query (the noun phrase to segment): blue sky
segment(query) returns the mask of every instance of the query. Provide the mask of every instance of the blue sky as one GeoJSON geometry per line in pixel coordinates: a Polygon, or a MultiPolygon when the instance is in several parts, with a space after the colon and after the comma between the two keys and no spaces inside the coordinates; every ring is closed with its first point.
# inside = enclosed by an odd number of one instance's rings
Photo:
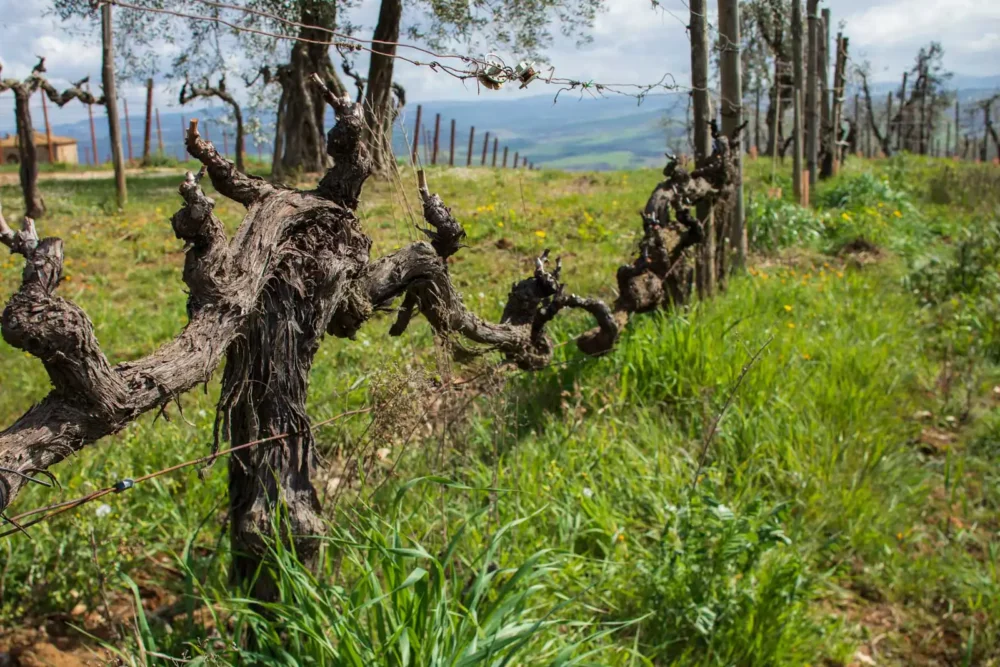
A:
{"type": "MultiPolygon", "coordinates": [[[[872,62],[875,79],[897,80],[902,70],[908,66],[918,48],[933,39],[944,43],[947,67],[958,74],[975,76],[1000,74],[1000,0],[827,0],[820,5],[831,9],[835,22],[843,21],[855,60],[866,58],[872,62]]],[[[688,11],[684,0],[661,0],[662,10],[652,10],[650,0],[607,0],[608,10],[599,17],[591,44],[578,48],[573,39],[559,38],[547,54],[557,75],[582,80],[647,83],[656,81],[668,71],[682,84],[688,81],[689,55],[684,25],[688,11]]],[[[46,55],[51,80],[58,85],[89,74],[97,82],[100,75],[100,54],[95,33],[62,24],[46,13],[51,0],[0,0],[0,58],[4,76],[26,76],[38,55],[46,55]]],[[[472,101],[546,92],[537,84],[522,92],[511,86],[497,92],[476,90],[476,86],[401,62],[396,72],[412,101],[459,99],[472,101]]],[[[378,0],[363,0],[349,17],[357,25],[372,26],[377,14],[378,0]]],[[[53,123],[77,121],[87,116],[84,107],[73,102],[64,109],[52,111],[53,123]]],[[[0,96],[0,131],[13,127],[12,96],[0,96]]],[[[176,90],[164,81],[157,84],[157,102],[164,110],[175,104],[176,90]]],[[[144,93],[140,86],[127,84],[122,87],[132,109],[139,110],[144,103],[144,93]]]]}

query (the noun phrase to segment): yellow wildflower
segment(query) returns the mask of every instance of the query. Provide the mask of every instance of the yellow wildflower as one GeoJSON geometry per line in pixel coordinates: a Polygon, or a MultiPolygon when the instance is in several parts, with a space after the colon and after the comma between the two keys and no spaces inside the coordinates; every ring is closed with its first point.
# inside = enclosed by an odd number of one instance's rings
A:
{"type": "Polygon", "coordinates": [[[785,306],[784,304],[784,310],[787,312],[791,312],[793,309],[794,308],[790,305],[786,304],[785,306]]]}
{"type": "Polygon", "coordinates": [[[846,222],[850,222],[851,220],[851,216],[849,212],[844,212],[841,214],[841,218],[846,222]]]}
{"type": "Polygon", "coordinates": [[[535,233],[536,237],[543,239],[546,237],[546,232],[543,230],[536,230],[535,233]]]}
{"type": "Polygon", "coordinates": [[[899,210],[895,210],[893,213],[894,216],[898,218],[902,218],[902,214],[899,210]]]}
{"type": "Polygon", "coordinates": [[[802,356],[803,360],[809,360],[811,359],[811,355],[807,353],[803,353],[802,356]]]}
{"type": "Polygon", "coordinates": [[[788,322],[786,326],[790,329],[794,329],[796,325],[792,322],[788,322]]]}
{"type": "Polygon", "coordinates": [[[623,542],[625,541],[625,537],[624,534],[620,533],[619,533],[617,537],[617,541],[619,542],[623,542]]]}
{"type": "Polygon", "coordinates": [[[502,221],[498,221],[497,225],[499,228],[503,228],[504,227],[504,223],[502,221]]]}

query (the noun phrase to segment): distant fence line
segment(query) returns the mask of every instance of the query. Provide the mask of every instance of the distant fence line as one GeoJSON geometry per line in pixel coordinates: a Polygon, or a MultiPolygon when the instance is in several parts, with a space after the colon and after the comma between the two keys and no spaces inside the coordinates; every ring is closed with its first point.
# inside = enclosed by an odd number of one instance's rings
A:
{"type": "MultiPolygon", "coordinates": [[[[434,114],[433,133],[423,124],[423,106],[418,104],[415,115],[410,158],[413,164],[436,165],[440,164],[455,167],[456,160],[457,125],[455,119],[450,119],[450,132],[446,164],[441,149],[441,124],[442,118],[440,113],[434,114]],[[421,161],[421,146],[424,151],[421,161]]],[[[484,132],[481,152],[476,149],[476,126],[470,126],[465,157],[465,167],[472,167],[474,160],[478,159],[479,166],[487,166],[491,135],[490,131],[484,132]]],[[[533,162],[515,151],[511,168],[525,168],[531,170],[537,169],[533,162]]],[[[499,138],[493,134],[491,167],[498,167],[499,138]]],[[[509,146],[503,145],[501,168],[508,168],[509,146]]]]}
{"type": "MultiPolygon", "coordinates": [[[[449,119],[446,130],[442,129],[442,115],[435,114],[432,130],[423,124],[423,105],[417,105],[409,157],[414,164],[458,166],[472,166],[537,169],[536,165],[526,156],[514,151],[512,160],[509,146],[501,144],[496,132],[486,131],[479,135],[475,126],[469,126],[467,141],[460,137],[456,119],[449,119]],[[446,150],[441,150],[444,132],[448,133],[446,150]]],[[[142,137],[154,137],[158,155],[167,156],[159,107],[149,106],[145,115],[144,134],[133,133],[132,120],[127,99],[122,98],[124,153],[129,161],[148,158],[145,154],[137,154],[133,139],[134,134],[142,143],[142,137]]],[[[83,140],[79,140],[78,159],[80,163],[98,165],[111,162],[110,154],[105,155],[103,161],[99,152],[93,108],[88,106],[90,130],[90,147],[83,140]]],[[[230,156],[230,142],[235,143],[235,132],[224,126],[220,129],[212,119],[203,119],[198,127],[207,141],[221,133],[222,153],[230,156]]],[[[265,160],[261,143],[251,140],[258,160],[265,160]]],[[[187,158],[182,141],[176,149],[176,157],[182,161],[187,158]]],[[[180,136],[183,137],[187,127],[187,116],[180,115],[180,136]]],[[[46,136],[52,136],[48,115],[44,113],[46,136]]],[[[140,146],[140,152],[145,153],[145,146],[140,146]]]]}

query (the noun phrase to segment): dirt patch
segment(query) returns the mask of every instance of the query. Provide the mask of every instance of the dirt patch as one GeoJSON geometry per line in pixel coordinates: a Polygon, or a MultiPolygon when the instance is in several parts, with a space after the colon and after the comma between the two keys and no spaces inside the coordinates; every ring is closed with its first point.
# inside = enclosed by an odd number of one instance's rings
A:
{"type": "Polygon", "coordinates": [[[19,630],[0,635],[0,666],[8,667],[89,667],[109,664],[111,657],[107,652],[95,647],[87,646],[77,639],[69,637],[51,637],[43,627],[38,630],[19,630]]]}
{"type": "Polygon", "coordinates": [[[844,260],[849,264],[860,267],[880,261],[884,256],[884,251],[873,243],[862,237],[852,240],[841,247],[837,254],[838,257],[844,260]]]}
{"type": "MultiPolygon", "coordinates": [[[[111,179],[115,176],[112,170],[96,170],[92,171],[39,172],[39,181],[71,181],[90,180],[111,179]]],[[[141,169],[127,169],[125,174],[128,178],[151,176],[159,176],[177,174],[181,180],[185,170],[182,166],[173,168],[141,169]]],[[[15,185],[19,183],[19,175],[15,173],[0,173],[0,186],[9,185],[15,185]]]]}
{"type": "Polygon", "coordinates": [[[927,427],[922,429],[918,439],[918,442],[921,452],[927,455],[942,455],[947,452],[956,440],[956,436],[952,433],[933,427],[927,427]]]}

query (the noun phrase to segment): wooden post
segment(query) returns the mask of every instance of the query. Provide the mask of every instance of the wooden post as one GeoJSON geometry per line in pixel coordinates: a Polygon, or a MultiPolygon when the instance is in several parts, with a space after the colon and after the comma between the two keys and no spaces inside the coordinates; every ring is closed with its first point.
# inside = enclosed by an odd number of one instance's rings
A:
{"type": "Polygon", "coordinates": [[[46,132],[47,149],[48,160],[50,165],[55,163],[55,154],[49,117],[47,106],[47,99],[45,91],[40,91],[42,102],[43,114],[46,132]]]}
{"type": "MultiPolygon", "coordinates": [[[[721,101],[722,132],[730,138],[742,122],[742,103],[743,95],[741,75],[741,46],[739,4],[738,0],[718,0],[720,39],[724,45],[720,65],[722,103],[721,101]]],[[[743,151],[734,151],[738,171],[740,175],[734,196],[735,200],[729,219],[725,224],[728,229],[729,260],[733,270],[740,270],[745,266],[748,244],[745,227],[742,176],[743,151]]],[[[744,135],[741,141],[749,144],[744,135]]]]}
{"type": "Polygon", "coordinates": [[[827,7],[821,10],[821,20],[819,26],[820,33],[819,42],[819,75],[820,111],[821,115],[819,133],[821,151],[826,147],[826,136],[830,129],[830,114],[831,110],[829,70],[830,66],[830,56],[829,52],[831,12],[827,7]]]}
{"type": "Polygon", "coordinates": [[[889,146],[891,142],[892,111],[893,105],[893,95],[891,91],[887,93],[886,121],[885,140],[886,145],[889,146]]]}
{"type": "Polygon", "coordinates": [[[424,164],[430,164],[430,155],[429,153],[431,145],[430,134],[429,130],[425,127],[423,128],[424,142],[423,150],[424,154],[424,164]]]}
{"type": "Polygon", "coordinates": [[[761,139],[762,135],[761,130],[761,98],[762,88],[758,80],[755,92],[755,105],[754,128],[754,140],[753,145],[755,149],[755,156],[761,152],[761,139]]]}
{"type": "Polygon", "coordinates": [[[418,104],[417,107],[413,138],[411,162],[415,166],[418,162],[418,147],[420,139],[421,127],[422,106],[418,104]]]}
{"type": "Polygon", "coordinates": [[[503,168],[507,168],[508,154],[508,147],[506,146],[504,147],[503,156],[503,168]]]}
{"type": "Polygon", "coordinates": [[[903,75],[900,96],[900,118],[897,127],[897,150],[901,152],[905,148],[903,140],[903,128],[907,121],[905,116],[907,84],[908,72],[904,72],[903,75]]]}
{"type": "MultiPolygon", "coordinates": [[[[808,184],[808,172],[804,169],[800,151],[796,157],[800,158],[798,161],[799,168],[793,175],[797,175],[799,179],[794,179],[798,188],[796,195],[798,201],[800,205],[806,205],[806,201],[808,184]]],[[[801,121],[802,117],[802,100],[803,96],[801,90],[796,89],[793,107],[793,111],[796,117],[801,121]]],[[[801,122],[798,122],[797,129],[801,130],[801,122]]],[[[801,148],[801,143],[797,148],[801,148]]]]}
{"type": "Polygon", "coordinates": [[[155,111],[156,123],[157,137],[158,151],[161,156],[164,152],[164,146],[159,112],[157,107],[155,111]]]}
{"type": "MultiPolygon", "coordinates": [[[[689,27],[691,47],[691,57],[695,168],[703,166],[711,154],[711,139],[709,131],[709,122],[712,117],[708,85],[709,55],[709,46],[707,26],[707,8],[705,0],[689,0],[690,20],[689,27]]],[[[696,211],[697,219],[702,226],[704,239],[698,248],[698,254],[696,262],[696,276],[699,295],[703,298],[709,298],[714,292],[715,270],[714,266],[715,250],[715,233],[711,206],[704,202],[698,205],[696,211]]]]}
{"type": "Polygon", "coordinates": [[[526,157],[522,157],[522,167],[527,167],[528,165],[528,160],[526,157]]]}
{"type": "Polygon", "coordinates": [[[816,183],[817,175],[819,120],[820,122],[818,93],[819,41],[820,35],[818,9],[818,0],[807,0],[807,10],[808,32],[806,90],[805,94],[806,108],[806,160],[810,186],[816,183]]]}
{"type": "Polygon", "coordinates": [[[146,103],[145,126],[143,150],[143,163],[148,162],[151,152],[152,130],[153,87],[153,78],[148,78],[146,83],[147,93],[146,103]]]}
{"type": "Polygon", "coordinates": [[[93,104],[87,104],[90,126],[90,130],[92,145],[93,164],[96,165],[100,163],[97,145],[95,125],[93,111],[93,104]]]}
{"type": "Polygon", "coordinates": [[[920,106],[919,110],[920,116],[920,120],[918,130],[918,150],[921,155],[927,155],[929,151],[929,134],[927,124],[927,115],[926,111],[927,99],[927,90],[926,67],[921,67],[921,74],[918,78],[919,91],[920,97],[920,106]]]}
{"type": "Polygon", "coordinates": [[[982,106],[984,116],[983,131],[983,139],[980,150],[980,161],[985,164],[988,160],[988,129],[991,125],[991,105],[988,100],[982,104],[982,106]]]}
{"type": "Polygon", "coordinates": [[[946,138],[944,146],[945,146],[945,154],[950,150],[951,142],[951,136],[952,126],[950,122],[946,124],[946,138]]]}
{"type": "MultiPolygon", "coordinates": [[[[487,152],[490,136],[490,132],[487,131],[484,137],[482,153],[481,166],[486,166],[487,152]]],[[[495,158],[494,160],[494,167],[495,165],[495,158]]]]}
{"type": "Polygon", "coordinates": [[[960,125],[960,118],[959,114],[960,110],[960,104],[956,95],[955,108],[955,156],[959,155],[959,147],[960,125]]]}
{"type": "Polygon", "coordinates": [[[467,167],[471,167],[473,148],[474,144],[475,128],[473,125],[470,130],[468,146],[467,155],[467,167]]]}
{"type": "Polygon", "coordinates": [[[133,151],[131,134],[130,129],[130,121],[127,102],[126,98],[123,98],[126,133],[128,156],[129,163],[133,161],[133,151]]]}
{"type": "Polygon", "coordinates": [[[439,112],[435,117],[435,123],[433,139],[433,147],[431,161],[431,165],[436,165],[438,156],[439,148],[440,122],[441,118],[439,112]]]}
{"type": "Polygon", "coordinates": [[[867,158],[873,157],[872,146],[872,142],[871,123],[866,122],[862,124],[865,128],[864,133],[864,151],[867,158]]]}
{"type": "MultiPolygon", "coordinates": [[[[854,97],[853,116],[855,143],[854,148],[856,154],[863,150],[864,143],[864,137],[863,130],[860,119],[860,94],[856,93],[854,97]]],[[[867,122],[864,127],[868,127],[867,122]]]]}
{"type": "Polygon", "coordinates": [[[456,122],[453,118],[451,121],[450,148],[449,159],[449,166],[454,166],[455,140],[456,122]]]}
{"type": "Polygon", "coordinates": [[[515,151],[513,163],[513,168],[516,169],[518,168],[519,164],[518,152],[515,151]]]}
{"type": "Polygon", "coordinates": [[[792,53],[795,95],[793,120],[794,128],[793,155],[793,190],[797,200],[801,202],[803,195],[802,181],[804,144],[801,94],[805,87],[803,65],[801,0],[792,0],[791,22],[792,40],[792,53]]]}
{"type": "Polygon", "coordinates": [[[124,163],[117,103],[114,64],[112,8],[111,4],[103,4],[101,8],[102,26],[102,83],[105,97],[109,128],[109,135],[111,147],[111,156],[114,167],[116,187],[117,202],[119,209],[124,208],[127,202],[127,190],[124,169],[124,163]]]}
{"type": "Polygon", "coordinates": [[[492,153],[492,164],[491,166],[495,168],[497,165],[498,143],[498,138],[494,137],[492,153]]]}
{"type": "MultiPolygon", "coordinates": [[[[778,134],[779,124],[782,114],[781,100],[782,87],[779,82],[781,80],[776,78],[775,88],[776,92],[776,111],[770,133],[769,144],[772,144],[771,154],[772,164],[771,184],[773,187],[776,183],[776,166],[779,153],[779,145],[778,134]]],[[[778,75],[778,67],[776,58],[775,74],[778,75]]]]}
{"type": "Polygon", "coordinates": [[[837,63],[834,84],[832,119],[834,131],[831,137],[831,149],[832,155],[831,174],[838,174],[840,161],[842,151],[839,144],[843,115],[844,92],[846,83],[846,68],[849,39],[838,32],[837,41],[837,63]]]}

